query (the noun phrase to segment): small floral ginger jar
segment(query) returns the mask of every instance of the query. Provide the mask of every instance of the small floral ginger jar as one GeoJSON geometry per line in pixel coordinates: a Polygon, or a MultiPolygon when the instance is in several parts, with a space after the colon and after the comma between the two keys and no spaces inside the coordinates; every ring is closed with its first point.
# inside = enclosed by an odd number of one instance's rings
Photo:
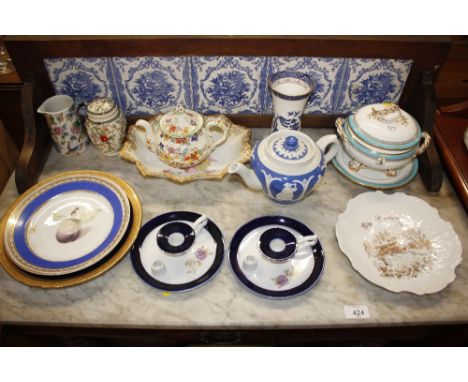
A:
{"type": "Polygon", "coordinates": [[[109,156],[117,155],[122,147],[126,131],[126,121],[125,116],[112,99],[104,97],[98,97],[87,105],[87,116],[85,124],[89,137],[97,149],[103,154],[109,156]]]}

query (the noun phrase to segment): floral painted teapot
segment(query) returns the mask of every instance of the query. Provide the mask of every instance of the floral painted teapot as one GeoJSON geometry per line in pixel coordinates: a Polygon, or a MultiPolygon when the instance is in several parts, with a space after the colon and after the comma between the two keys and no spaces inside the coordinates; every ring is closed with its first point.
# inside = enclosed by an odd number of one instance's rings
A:
{"type": "Polygon", "coordinates": [[[200,114],[192,110],[186,109],[182,106],[177,106],[174,110],[165,114],[153,125],[144,120],[138,120],[135,125],[145,128],[146,136],[146,144],[151,151],[155,152],[162,161],[173,167],[182,168],[186,168],[194,166],[200,163],[207,158],[212,151],[226,140],[229,130],[229,125],[224,121],[220,119],[213,120],[205,123],[204,117],[200,114]],[[212,128],[217,127],[222,130],[222,135],[218,140],[214,141],[212,128]]]}
{"type": "Polygon", "coordinates": [[[251,169],[238,162],[231,164],[228,169],[229,174],[238,173],[250,188],[261,190],[273,201],[282,204],[288,204],[299,201],[309,194],[325,173],[326,165],[337,154],[339,146],[337,136],[333,134],[324,136],[316,143],[307,135],[299,131],[287,130],[282,130],[271,134],[255,145],[251,158],[251,169]],[[325,155],[326,147],[331,146],[325,155]]]}

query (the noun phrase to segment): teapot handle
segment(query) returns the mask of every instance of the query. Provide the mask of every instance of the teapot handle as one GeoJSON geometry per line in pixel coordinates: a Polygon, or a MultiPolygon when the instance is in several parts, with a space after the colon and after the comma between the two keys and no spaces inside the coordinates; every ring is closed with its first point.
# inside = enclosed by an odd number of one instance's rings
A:
{"type": "MultiPolygon", "coordinates": [[[[212,149],[216,148],[218,146],[226,141],[229,132],[230,124],[229,124],[224,121],[220,119],[215,119],[217,120],[208,121],[205,126],[207,130],[209,130],[213,127],[218,127],[222,129],[223,133],[222,137],[215,142],[213,144],[212,149]]],[[[209,132],[208,131],[208,135],[212,138],[213,138],[213,134],[209,132]]]]}
{"type": "Polygon", "coordinates": [[[330,145],[331,145],[330,149],[328,151],[325,155],[325,164],[326,164],[335,157],[339,149],[338,137],[334,134],[330,134],[324,136],[317,141],[317,145],[324,154],[326,150],[326,148],[330,145]]]}
{"type": "Polygon", "coordinates": [[[147,121],[142,119],[138,119],[135,123],[135,127],[136,126],[142,127],[146,129],[151,129],[153,128],[151,124],[147,121]]]}

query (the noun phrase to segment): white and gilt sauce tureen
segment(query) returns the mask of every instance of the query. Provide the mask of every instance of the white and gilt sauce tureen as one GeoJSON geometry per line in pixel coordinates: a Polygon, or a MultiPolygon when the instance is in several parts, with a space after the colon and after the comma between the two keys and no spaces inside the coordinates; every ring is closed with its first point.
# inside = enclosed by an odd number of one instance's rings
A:
{"type": "Polygon", "coordinates": [[[337,130],[346,151],[355,163],[353,169],[358,172],[360,168],[368,168],[376,170],[387,171],[389,176],[392,176],[392,172],[401,168],[408,164],[418,156],[424,152],[430,143],[431,139],[428,133],[422,132],[418,122],[409,114],[393,103],[370,104],[357,110],[345,119],[339,117],[336,122],[337,130]]]}

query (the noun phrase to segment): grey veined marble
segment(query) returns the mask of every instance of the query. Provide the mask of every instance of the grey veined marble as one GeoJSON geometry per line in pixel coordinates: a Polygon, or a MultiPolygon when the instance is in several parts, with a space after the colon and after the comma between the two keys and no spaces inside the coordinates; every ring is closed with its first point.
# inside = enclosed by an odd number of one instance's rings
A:
{"type": "MultiPolygon", "coordinates": [[[[318,188],[303,201],[288,207],[275,206],[260,193],[247,189],[237,176],[228,176],[220,181],[198,181],[181,185],[162,179],[141,177],[134,165],[117,157],[109,158],[101,155],[91,146],[79,158],[65,158],[52,151],[43,173],[42,178],[67,170],[80,169],[93,169],[112,172],[132,184],[143,202],[143,223],[158,214],[174,210],[189,210],[207,215],[222,229],[227,245],[238,227],[249,220],[265,214],[283,214],[304,222],[318,234],[325,250],[325,271],[317,285],[302,296],[286,300],[271,300],[254,295],[240,284],[231,271],[226,257],[220,272],[207,284],[189,292],[167,295],[145,284],[133,270],[129,256],[103,276],[82,285],[61,290],[44,290],[27,287],[14,280],[4,270],[0,269],[0,322],[48,323],[166,328],[221,328],[225,327],[254,328],[289,328],[355,325],[468,322],[468,262],[464,261],[457,269],[455,281],[440,293],[424,296],[418,296],[406,293],[396,294],[373,285],[353,270],[346,256],[340,252],[335,235],[335,225],[338,215],[344,211],[348,200],[367,190],[346,180],[330,164],[327,173],[318,188]],[[344,318],[345,305],[367,305],[370,312],[370,319],[352,320],[344,318]]],[[[446,179],[439,194],[428,194],[419,177],[401,191],[421,198],[438,209],[442,219],[451,222],[462,242],[463,248],[468,248],[468,234],[467,217],[446,179]]],[[[0,199],[0,213],[4,211],[17,195],[12,177],[0,199]]],[[[331,131],[318,129],[304,129],[315,139],[331,131]]],[[[254,129],[253,141],[268,133],[268,129],[254,129]]]]}

